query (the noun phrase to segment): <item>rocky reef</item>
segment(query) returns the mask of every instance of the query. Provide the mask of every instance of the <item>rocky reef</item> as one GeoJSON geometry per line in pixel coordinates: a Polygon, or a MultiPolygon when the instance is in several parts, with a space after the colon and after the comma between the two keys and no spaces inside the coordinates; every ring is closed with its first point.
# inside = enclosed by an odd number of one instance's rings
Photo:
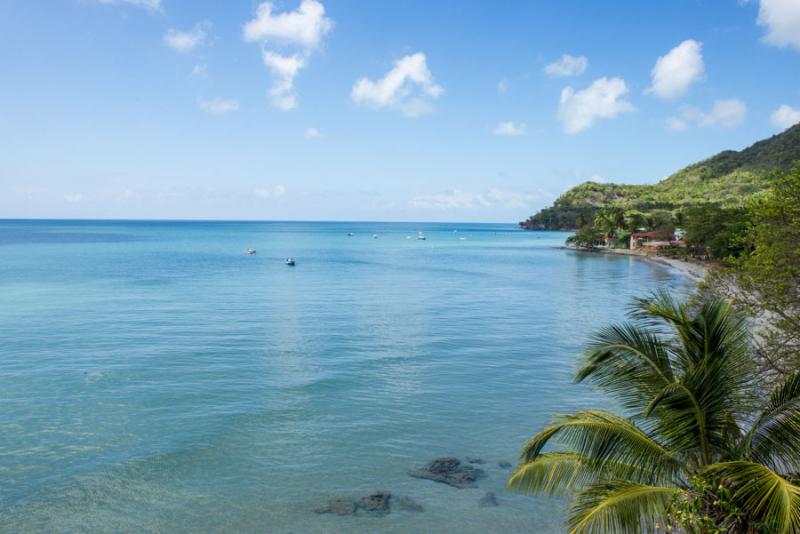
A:
{"type": "Polygon", "coordinates": [[[475,487],[475,482],[485,474],[483,470],[475,467],[472,465],[462,463],[458,458],[448,457],[437,458],[418,468],[409,470],[408,474],[413,477],[430,480],[441,483],[447,484],[460,489],[475,487]]]}

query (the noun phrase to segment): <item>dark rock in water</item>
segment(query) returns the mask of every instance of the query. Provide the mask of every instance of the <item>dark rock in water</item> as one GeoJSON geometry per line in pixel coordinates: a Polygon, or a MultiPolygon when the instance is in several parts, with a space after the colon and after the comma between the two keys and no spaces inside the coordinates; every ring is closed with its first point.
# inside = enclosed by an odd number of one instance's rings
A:
{"type": "Polygon", "coordinates": [[[329,499],[327,508],[322,508],[315,510],[318,513],[331,513],[342,516],[353,515],[356,510],[356,504],[352,498],[340,496],[336,496],[329,499]]]}
{"type": "Polygon", "coordinates": [[[505,469],[510,469],[514,466],[509,462],[505,461],[502,461],[498,463],[498,465],[499,467],[505,469]]]}
{"type": "Polygon", "coordinates": [[[362,498],[359,504],[362,509],[369,512],[374,512],[380,514],[386,514],[390,512],[389,504],[391,497],[391,493],[382,491],[377,491],[366,497],[362,498]]]}
{"type": "Polygon", "coordinates": [[[416,512],[423,512],[424,510],[423,506],[418,503],[411,498],[405,496],[401,496],[394,500],[395,503],[400,510],[416,512]]]}
{"type": "Polygon", "coordinates": [[[475,457],[467,457],[467,462],[471,464],[485,464],[485,460],[475,457]]]}
{"type": "Polygon", "coordinates": [[[494,507],[499,506],[494,492],[487,492],[479,501],[479,506],[484,507],[494,507]]]}
{"type": "Polygon", "coordinates": [[[420,468],[409,470],[408,473],[411,477],[426,479],[450,485],[457,488],[466,488],[475,486],[475,481],[485,473],[480,469],[476,468],[471,465],[463,464],[459,459],[450,457],[443,457],[432,460],[420,468]]]}

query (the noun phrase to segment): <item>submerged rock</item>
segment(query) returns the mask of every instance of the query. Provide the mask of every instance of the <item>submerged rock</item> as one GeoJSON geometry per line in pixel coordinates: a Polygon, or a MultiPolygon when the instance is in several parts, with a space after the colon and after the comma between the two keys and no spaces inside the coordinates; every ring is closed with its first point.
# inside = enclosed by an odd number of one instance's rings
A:
{"type": "Polygon", "coordinates": [[[509,462],[505,461],[502,461],[498,463],[498,465],[499,467],[505,469],[510,469],[514,466],[509,462]]]}
{"type": "Polygon", "coordinates": [[[485,460],[481,458],[475,457],[467,457],[467,462],[471,464],[485,464],[485,460]]]}
{"type": "Polygon", "coordinates": [[[351,515],[355,514],[357,506],[354,500],[348,497],[339,496],[329,498],[327,507],[314,510],[318,513],[331,513],[342,516],[351,515]]]}
{"type": "Polygon", "coordinates": [[[424,512],[424,507],[411,498],[406,496],[402,496],[392,500],[395,501],[394,502],[400,510],[406,511],[417,512],[424,512]]]}
{"type": "Polygon", "coordinates": [[[372,494],[361,499],[359,505],[363,510],[380,514],[388,514],[390,510],[389,504],[391,497],[391,493],[382,491],[377,491],[372,494]]]}
{"type": "Polygon", "coordinates": [[[487,492],[479,501],[479,506],[484,507],[494,507],[499,506],[494,492],[487,492]]]}
{"type": "Polygon", "coordinates": [[[463,464],[459,459],[450,457],[441,457],[431,461],[419,468],[409,470],[408,473],[411,477],[426,479],[450,485],[457,488],[467,488],[475,486],[475,481],[485,473],[482,470],[467,464],[463,464]]]}

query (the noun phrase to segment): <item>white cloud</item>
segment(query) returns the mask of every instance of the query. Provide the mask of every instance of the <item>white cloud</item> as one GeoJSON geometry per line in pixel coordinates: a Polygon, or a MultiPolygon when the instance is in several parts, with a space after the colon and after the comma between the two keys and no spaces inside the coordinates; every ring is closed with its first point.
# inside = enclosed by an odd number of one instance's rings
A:
{"type": "Polygon", "coordinates": [[[286,186],[279,184],[271,188],[258,188],[254,190],[255,196],[259,198],[279,198],[285,195],[286,191],[286,186]]]}
{"type": "Polygon", "coordinates": [[[458,189],[453,189],[445,192],[427,195],[420,195],[413,197],[409,204],[413,208],[428,210],[465,210],[499,208],[519,208],[527,206],[542,199],[544,195],[537,193],[528,193],[495,189],[482,193],[469,192],[458,189]]]}
{"type": "Polygon", "coordinates": [[[800,50],[800,3],[796,0],[761,0],[757,23],[761,26],[766,27],[767,32],[763,39],[768,44],[780,47],[790,46],[800,50]]]}
{"type": "Polygon", "coordinates": [[[161,0],[97,0],[99,3],[104,4],[112,5],[119,4],[129,5],[137,7],[141,7],[151,11],[160,11],[162,7],[161,4],[161,0]]]}
{"type": "Polygon", "coordinates": [[[69,203],[77,203],[81,202],[84,198],[83,194],[79,193],[74,193],[76,194],[70,194],[64,195],[64,200],[69,203]]]}
{"type": "Polygon", "coordinates": [[[505,80],[500,80],[497,85],[497,90],[499,94],[506,94],[509,92],[510,88],[510,84],[505,80]]]}
{"type": "Polygon", "coordinates": [[[508,121],[506,122],[502,122],[495,127],[492,131],[495,135],[510,136],[520,136],[524,135],[527,131],[527,125],[524,123],[520,123],[516,124],[512,121],[508,121]]]}
{"type": "Polygon", "coordinates": [[[567,133],[578,133],[591,127],[597,119],[612,118],[621,113],[631,112],[635,110],[634,106],[622,97],[629,92],[625,81],[619,78],[610,78],[604,77],[596,80],[587,88],[577,92],[569,86],[562,90],[558,117],[567,133]]]}
{"type": "Polygon", "coordinates": [[[584,56],[574,56],[567,54],[563,54],[559,60],[546,66],[544,72],[550,77],[563,77],[576,76],[582,74],[586,69],[588,65],[588,59],[584,56]]]}
{"type": "Polygon", "coordinates": [[[787,105],[781,105],[771,116],[771,121],[773,125],[781,130],[785,130],[794,125],[800,123],[800,110],[787,105]]]}
{"type": "Polygon", "coordinates": [[[651,72],[652,84],[644,93],[653,93],[664,99],[674,99],[685,95],[688,91],[690,85],[700,79],[704,73],[704,65],[701,52],[703,43],[693,40],[685,40],[663,56],[659,57],[651,72]]]}
{"type": "Polygon", "coordinates": [[[687,129],[688,125],[685,121],[677,117],[668,117],[665,121],[667,128],[673,131],[683,131],[687,129]]]}
{"type": "Polygon", "coordinates": [[[274,106],[282,110],[290,110],[296,107],[297,103],[294,91],[294,80],[300,70],[305,67],[311,54],[321,43],[324,36],[330,32],[334,24],[332,20],[325,16],[325,9],[322,3],[317,0],[303,0],[296,10],[282,13],[273,13],[274,5],[270,2],[264,2],[258,6],[255,18],[245,24],[243,34],[245,41],[262,43],[262,60],[272,74],[274,79],[269,95],[274,106]]]}
{"type": "Polygon", "coordinates": [[[296,107],[296,97],[293,90],[294,86],[294,80],[297,74],[304,66],[305,62],[304,58],[299,55],[292,55],[286,56],[263,48],[262,53],[263,61],[270,71],[274,79],[273,84],[269,91],[270,96],[274,106],[282,110],[290,110],[296,107]]]}
{"type": "Polygon", "coordinates": [[[308,139],[313,139],[320,138],[321,134],[317,128],[313,127],[308,127],[305,133],[305,137],[308,139]]]}
{"type": "Polygon", "coordinates": [[[432,111],[431,99],[438,98],[443,93],[443,89],[433,81],[432,75],[426,64],[426,56],[422,53],[416,53],[404,57],[396,61],[394,67],[381,79],[373,81],[365,77],[357,80],[353,86],[351,93],[352,100],[357,104],[375,108],[396,108],[408,116],[413,117],[432,111]]]}
{"type": "Polygon", "coordinates": [[[303,0],[296,10],[277,14],[273,13],[273,2],[265,2],[259,5],[254,19],[246,23],[243,30],[245,41],[255,42],[274,41],[280,43],[299,46],[305,49],[314,49],[321,43],[321,39],[333,29],[333,21],[325,15],[325,9],[322,3],[316,0],[303,0]]]}
{"type": "Polygon", "coordinates": [[[671,117],[667,119],[667,126],[675,130],[685,130],[690,122],[700,127],[714,127],[731,128],[741,123],[747,115],[747,108],[745,103],[738,99],[729,99],[727,100],[716,100],[713,105],[711,110],[705,111],[699,108],[691,106],[682,106],[680,110],[681,117],[671,117]]]}
{"type": "Polygon", "coordinates": [[[196,47],[205,43],[207,36],[207,32],[211,27],[210,21],[201,21],[195,25],[193,29],[189,31],[182,31],[174,29],[169,29],[164,36],[164,40],[167,45],[181,52],[188,52],[192,50],[196,47]]]}
{"type": "Polygon", "coordinates": [[[197,107],[206,112],[219,115],[225,114],[239,110],[239,104],[237,100],[231,99],[221,98],[217,97],[210,100],[199,98],[196,101],[197,107]]]}
{"type": "Polygon", "coordinates": [[[207,65],[203,64],[195,64],[191,72],[191,76],[198,78],[204,78],[208,76],[208,70],[207,65]]]}

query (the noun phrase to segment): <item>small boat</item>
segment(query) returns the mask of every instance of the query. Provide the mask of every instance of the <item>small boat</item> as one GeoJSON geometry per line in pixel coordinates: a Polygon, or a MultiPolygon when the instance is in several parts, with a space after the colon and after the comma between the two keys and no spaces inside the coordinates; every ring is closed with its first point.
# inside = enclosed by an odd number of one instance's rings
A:
{"type": "Polygon", "coordinates": [[[421,232],[419,232],[417,238],[417,240],[426,240],[426,239],[425,235],[421,232]]]}
{"type": "Polygon", "coordinates": [[[295,266],[295,260],[292,258],[288,258],[285,260],[285,264],[288,266],[295,266]]]}
{"type": "Polygon", "coordinates": [[[373,234],[373,239],[378,239],[379,235],[378,237],[378,234],[373,234]]]}
{"type": "Polygon", "coordinates": [[[351,237],[355,235],[354,234],[353,232],[348,232],[347,236],[351,237]]]}
{"type": "Polygon", "coordinates": [[[249,248],[245,250],[245,254],[249,255],[253,255],[256,254],[256,250],[254,249],[249,248]]]}

